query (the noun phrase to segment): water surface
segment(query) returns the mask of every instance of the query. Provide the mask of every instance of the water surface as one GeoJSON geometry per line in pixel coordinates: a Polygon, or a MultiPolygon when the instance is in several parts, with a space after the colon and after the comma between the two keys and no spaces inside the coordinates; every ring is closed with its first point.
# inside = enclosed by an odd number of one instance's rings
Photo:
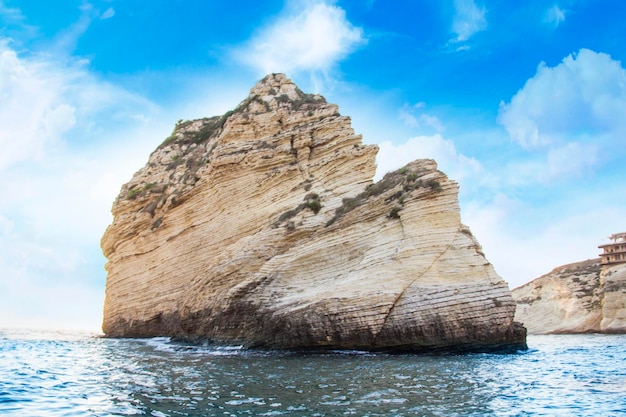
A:
{"type": "Polygon", "coordinates": [[[142,339],[105,339],[82,333],[15,331],[0,331],[0,415],[31,416],[125,416],[130,415],[169,416],[573,416],[626,416],[626,336],[606,335],[529,336],[529,350],[515,354],[413,355],[372,354],[364,352],[334,352],[323,354],[303,354],[291,352],[248,351],[235,347],[201,346],[177,343],[165,338],[142,339]]]}

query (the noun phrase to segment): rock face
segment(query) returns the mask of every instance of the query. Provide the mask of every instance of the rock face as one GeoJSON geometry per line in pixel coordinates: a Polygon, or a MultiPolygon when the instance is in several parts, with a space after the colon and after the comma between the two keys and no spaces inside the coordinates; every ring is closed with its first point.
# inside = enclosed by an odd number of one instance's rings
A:
{"type": "Polygon", "coordinates": [[[108,260],[103,329],[108,337],[138,337],[162,335],[271,348],[326,348],[379,350],[488,349],[525,347],[525,329],[513,320],[515,306],[506,283],[497,275],[468,228],[460,224],[457,184],[438,171],[433,160],[418,160],[374,183],[376,146],[364,145],[351,128],[350,119],[339,114],[337,105],[328,104],[322,96],[304,94],[282,74],[271,74],[259,82],[237,109],[220,117],[178,123],[172,135],[152,153],[148,162],[121,191],[113,206],[114,220],[102,238],[102,249],[108,260]]]}
{"type": "Polygon", "coordinates": [[[560,333],[626,333],[626,263],[602,267],[598,258],[556,268],[552,271],[512,291],[513,297],[518,305],[515,317],[527,327],[529,333],[537,334],[560,333]]]}

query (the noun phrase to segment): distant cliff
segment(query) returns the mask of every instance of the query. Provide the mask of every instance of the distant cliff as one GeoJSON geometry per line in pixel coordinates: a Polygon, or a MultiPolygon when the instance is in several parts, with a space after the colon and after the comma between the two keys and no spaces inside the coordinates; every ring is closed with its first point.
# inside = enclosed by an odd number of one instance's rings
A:
{"type": "Polygon", "coordinates": [[[460,223],[457,184],[438,171],[433,160],[418,160],[372,184],[377,146],[364,145],[352,129],[349,118],[340,115],[337,107],[318,95],[305,94],[282,74],[272,74],[260,81],[236,109],[222,116],[178,123],[173,133],[151,155],[148,162],[121,191],[113,206],[114,220],[102,238],[102,249],[108,260],[103,329],[108,337],[164,335],[273,348],[326,348],[382,350],[491,349],[525,347],[525,329],[513,320],[515,306],[506,283],[495,273],[469,229],[460,223]]]}
{"type": "Polygon", "coordinates": [[[600,258],[557,267],[549,273],[511,291],[517,304],[516,320],[524,323],[530,333],[536,334],[559,333],[626,333],[626,264],[619,264],[601,267],[600,258]]]}

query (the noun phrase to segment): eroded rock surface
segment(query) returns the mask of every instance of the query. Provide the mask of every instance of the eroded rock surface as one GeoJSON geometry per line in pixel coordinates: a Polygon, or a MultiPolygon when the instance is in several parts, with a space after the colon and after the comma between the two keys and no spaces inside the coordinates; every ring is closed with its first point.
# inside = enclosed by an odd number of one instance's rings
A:
{"type": "Polygon", "coordinates": [[[518,305],[516,315],[516,320],[524,323],[529,332],[535,334],[564,333],[626,333],[626,263],[602,267],[599,258],[562,266],[512,291],[513,296],[518,305]]]}
{"type": "Polygon", "coordinates": [[[515,306],[506,283],[497,275],[467,227],[461,225],[458,202],[458,185],[438,170],[433,160],[418,160],[374,183],[376,146],[362,144],[361,137],[354,134],[348,117],[341,116],[336,105],[328,104],[322,96],[304,94],[282,74],[271,74],[259,82],[237,109],[223,116],[179,123],[174,132],[150,157],[148,162],[121,191],[113,206],[114,220],[102,238],[102,248],[108,260],[103,329],[108,337],[163,335],[272,348],[328,348],[381,350],[488,349],[525,347],[525,329],[513,321],[515,306]]]}

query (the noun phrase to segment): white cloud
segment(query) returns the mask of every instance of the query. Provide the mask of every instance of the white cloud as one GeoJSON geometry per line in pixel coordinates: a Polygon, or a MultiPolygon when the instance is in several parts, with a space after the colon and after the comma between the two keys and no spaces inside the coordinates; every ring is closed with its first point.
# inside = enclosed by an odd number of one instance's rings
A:
{"type": "Polygon", "coordinates": [[[508,104],[501,103],[498,122],[506,128],[512,139],[526,149],[546,148],[550,145],[566,141],[573,136],[579,138],[585,135],[624,132],[626,125],[626,82],[626,72],[619,61],[612,60],[609,55],[582,48],[578,53],[567,56],[557,67],[550,68],[543,63],[539,65],[536,75],[527,81],[523,88],[517,92],[508,104]]]}
{"type": "Polygon", "coordinates": [[[88,29],[94,17],[96,17],[96,12],[91,4],[86,1],[79,6],[81,13],[77,21],[60,31],[55,37],[48,49],[57,54],[70,54],[75,50],[78,40],[88,29]]]}
{"type": "Polygon", "coordinates": [[[444,131],[445,129],[440,119],[437,117],[426,113],[421,110],[425,107],[425,103],[421,102],[413,106],[406,104],[400,109],[399,114],[400,119],[408,126],[414,128],[430,128],[439,133],[444,131]]]}
{"type": "Polygon", "coordinates": [[[560,178],[564,177],[573,178],[578,178],[584,174],[592,170],[597,161],[597,147],[593,144],[585,144],[577,142],[570,142],[561,147],[551,149],[548,153],[547,157],[548,175],[549,178],[560,178]]]}
{"type": "Polygon", "coordinates": [[[6,42],[0,42],[0,96],[4,104],[0,109],[0,147],[4,150],[0,155],[0,171],[17,162],[41,157],[44,147],[73,126],[75,122],[74,109],[63,101],[60,83],[56,74],[43,64],[35,62],[29,63],[19,59],[16,53],[8,47],[6,42]]]}
{"type": "Polygon", "coordinates": [[[491,186],[504,187],[530,187],[540,185],[553,187],[558,185],[560,186],[593,176],[594,170],[598,168],[600,158],[597,144],[589,143],[570,142],[559,146],[554,146],[545,151],[519,156],[498,168],[498,174],[490,177],[485,183],[489,181],[491,186]]]}
{"type": "Polygon", "coordinates": [[[14,324],[19,318],[25,326],[38,322],[55,327],[70,325],[85,327],[86,319],[91,320],[89,327],[94,328],[99,326],[105,282],[104,260],[99,245],[101,236],[112,219],[110,208],[123,183],[129,180],[136,169],[144,164],[159,137],[165,136],[165,129],[160,132],[142,126],[116,138],[111,134],[109,145],[100,144],[80,152],[65,145],[48,150],[40,161],[20,164],[3,171],[0,183],[0,194],[10,198],[0,200],[0,291],[5,309],[10,308],[13,319],[0,315],[0,327],[14,324]],[[80,300],[71,300],[68,295],[78,291],[82,295],[80,300]],[[4,298],[9,297],[22,302],[5,303],[4,298]]]}
{"type": "Polygon", "coordinates": [[[508,132],[513,142],[518,144],[531,155],[535,163],[541,161],[544,181],[563,177],[580,176],[591,171],[597,164],[626,156],[626,148],[615,145],[622,143],[626,130],[626,70],[608,55],[582,48],[578,53],[567,56],[560,64],[551,68],[543,63],[539,65],[536,75],[527,81],[523,88],[518,91],[508,104],[501,103],[499,112],[498,121],[508,132]]]}
{"type": "Polygon", "coordinates": [[[473,158],[458,153],[452,141],[444,139],[441,135],[437,134],[433,136],[422,136],[411,138],[402,144],[396,145],[389,141],[385,141],[379,144],[379,151],[377,157],[377,168],[376,179],[380,179],[386,173],[399,168],[414,160],[427,158],[435,160],[438,164],[438,168],[450,176],[450,178],[458,181],[468,176],[480,172],[482,168],[479,162],[473,158]]]}
{"type": "Polygon", "coordinates": [[[474,34],[487,28],[486,9],[477,5],[474,0],[454,0],[454,5],[455,13],[452,25],[452,32],[457,35],[455,39],[452,40],[455,42],[464,42],[471,38],[474,34]]]}
{"type": "Polygon", "coordinates": [[[544,22],[551,25],[556,28],[563,22],[565,21],[565,11],[557,5],[554,5],[546,11],[544,17],[544,22]]]}
{"type": "Polygon", "coordinates": [[[601,238],[624,228],[624,212],[618,197],[624,194],[619,167],[626,156],[624,141],[626,131],[626,70],[608,55],[584,49],[569,56],[553,68],[543,64],[508,103],[501,103],[498,121],[508,132],[513,146],[502,147],[502,153],[484,154],[479,158],[486,170],[476,185],[478,190],[461,196],[462,216],[482,244],[487,258],[494,264],[496,271],[514,287],[523,284],[548,272],[557,266],[596,257],[601,238]]]}
{"type": "MultiPolygon", "coordinates": [[[[502,194],[497,194],[490,201],[468,203],[462,206],[463,222],[468,224],[482,246],[487,258],[494,266],[498,274],[504,278],[512,288],[522,285],[550,271],[557,266],[598,257],[597,245],[602,243],[602,238],[619,229],[619,225],[623,223],[623,210],[620,205],[607,200],[606,204],[589,204],[582,197],[574,205],[567,202],[544,201],[537,206],[502,194]]],[[[600,201],[612,193],[596,192],[589,197],[600,201]]]]}
{"type": "Polygon", "coordinates": [[[0,3],[0,15],[1,15],[6,19],[20,21],[24,20],[24,17],[20,9],[16,8],[7,7],[1,0],[0,3]]]}
{"type": "Polygon", "coordinates": [[[0,155],[0,171],[23,161],[38,161],[48,147],[60,142],[62,137],[77,127],[77,123],[82,122],[79,128],[87,129],[94,113],[112,112],[111,117],[117,117],[117,122],[129,121],[138,111],[153,112],[156,108],[149,101],[112,85],[97,80],[86,71],[83,63],[70,60],[62,64],[43,56],[37,56],[26,58],[20,57],[9,45],[7,41],[0,39],[0,97],[3,103],[0,107],[0,146],[3,151],[0,155]]]}
{"type": "Polygon", "coordinates": [[[260,30],[242,50],[236,51],[235,56],[243,62],[264,74],[274,72],[282,72],[291,73],[301,71],[319,72],[326,74],[329,70],[350,53],[360,44],[364,42],[362,29],[353,26],[346,18],[344,9],[321,2],[316,3],[306,3],[305,8],[294,12],[290,12],[280,17],[270,25],[260,30]]]}
{"type": "Polygon", "coordinates": [[[112,18],[115,14],[115,9],[114,11],[113,7],[109,7],[100,17],[101,20],[104,20],[112,18]]]}
{"type": "Polygon", "coordinates": [[[9,270],[3,270],[7,277],[11,277],[11,280],[0,281],[0,291],[3,301],[0,305],[0,326],[4,328],[66,329],[76,329],[94,331],[99,331],[102,317],[101,308],[104,299],[103,292],[96,292],[88,283],[78,281],[69,285],[65,282],[58,282],[50,277],[37,283],[9,270]]]}
{"type": "Polygon", "coordinates": [[[146,159],[160,137],[165,137],[171,126],[164,126],[165,121],[155,120],[156,107],[147,100],[92,76],[82,63],[65,59],[62,63],[47,55],[19,56],[6,41],[0,40],[0,139],[0,196],[0,247],[0,293],[5,314],[0,315],[0,326],[15,324],[20,317],[60,324],[86,317],[100,316],[104,282],[103,258],[99,246],[100,236],[111,220],[110,207],[121,186],[146,159]],[[72,304],[64,294],[79,294],[91,303],[76,303],[86,310],[64,308],[64,304],[72,304]],[[45,288],[60,297],[46,298],[47,292],[40,288],[45,288]],[[17,301],[9,303],[6,297],[17,301]]]}

